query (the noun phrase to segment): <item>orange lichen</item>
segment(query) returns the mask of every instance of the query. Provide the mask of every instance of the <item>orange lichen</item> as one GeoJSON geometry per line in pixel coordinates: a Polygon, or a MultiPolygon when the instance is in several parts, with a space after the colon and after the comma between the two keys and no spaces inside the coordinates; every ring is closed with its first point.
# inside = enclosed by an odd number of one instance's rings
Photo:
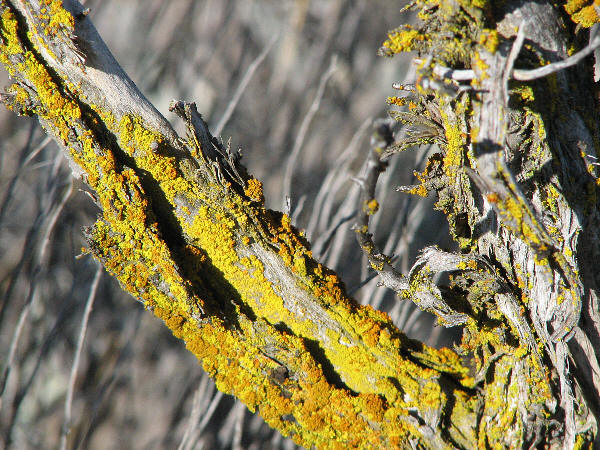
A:
{"type": "Polygon", "coordinates": [[[260,203],[264,203],[264,199],[263,188],[262,183],[258,180],[254,178],[250,178],[247,182],[247,186],[245,190],[245,194],[251,199],[260,203]]]}
{"type": "Polygon", "coordinates": [[[407,99],[408,98],[404,97],[391,96],[387,98],[387,102],[388,104],[392,104],[398,106],[405,106],[407,103],[407,99]]]}

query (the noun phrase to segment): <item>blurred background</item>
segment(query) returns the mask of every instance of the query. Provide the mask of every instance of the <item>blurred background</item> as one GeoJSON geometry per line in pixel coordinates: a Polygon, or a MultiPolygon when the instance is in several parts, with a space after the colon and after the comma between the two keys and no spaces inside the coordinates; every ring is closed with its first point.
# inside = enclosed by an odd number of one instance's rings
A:
{"type": "MultiPolygon", "coordinates": [[[[316,258],[339,272],[355,299],[390,313],[398,327],[410,336],[439,347],[452,345],[452,334],[435,326],[433,319],[378,285],[350,230],[359,192],[354,182],[368,153],[373,120],[386,116],[386,97],[394,94],[392,83],[410,80],[410,61],[375,56],[388,31],[411,18],[399,12],[405,2],[382,0],[88,0],[91,18],[122,67],[180,133],[183,125],[167,111],[171,99],[195,101],[214,133],[242,150],[248,170],[264,182],[268,207],[290,212],[295,225],[306,230],[316,258]]],[[[231,397],[218,393],[195,359],[161,322],[125,293],[89,256],[79,257],[83,244],[82,227],[91,224],[99,212],[72,176],[55,143],[47,138],[35,119],[20,118],[0,106],[0,446],[20,449],[71,448],[210,449],[219,448],[284,449],[296,447],[231,397]],[[65,418],[70,419],[70,432],[65,440],[65,418]]],[[[418,148],[393,157],[377,188],[381,209],[371,222],[376,242],[387,254],[396,256],[396,266],[406,274],[420,249],[429,244],[451,247],[444,215],[433,209],[433,201],[396,192],[395,186],[415,183],[412,171],[422,169],[426,156],[436,149],[418,148]]],[[[6,72],[0,71],[1,86],[9,84],[6,72]]]]}

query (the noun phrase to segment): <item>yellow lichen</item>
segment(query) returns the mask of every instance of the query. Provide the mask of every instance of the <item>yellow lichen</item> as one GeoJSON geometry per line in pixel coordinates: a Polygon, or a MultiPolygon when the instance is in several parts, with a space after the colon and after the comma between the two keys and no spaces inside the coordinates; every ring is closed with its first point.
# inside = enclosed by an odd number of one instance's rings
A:
{"type": "Polygon", "coordinates": [[[364,207],[364,209],[365,213],[369,215],[373,215],[377,212],[379,208],[379,204],[377,200],[376,199],[372,199],[366,203],[364,207]]]}
{"type": "Polygon", "coordinates": [[[45,33],[55,34],[62,30],[74,30],[74,19],[71,13],[64,9],[62,4],[62,0],[44,0],[40,3],[47,5],[48,17],[48,24],[45,30],[45,33]]]}
{"type": "Polygon", "coordinates": [[[597,10],[600,8],[600,0],[570,0],[565,3],[564,8],[574,22],[588,28],[592,26],[600,21],[600,17],[597,10]]]}
{"type": "Polygon", "coordinates": [[[388,39],[383,43],[383,47],[390,50],[389,51],[393,54],[415,50],[414,44],[418,41],[425,41],[427,37],[411,27],[410,25],[406,25],[389,33],[388,34],[388,39]]]}

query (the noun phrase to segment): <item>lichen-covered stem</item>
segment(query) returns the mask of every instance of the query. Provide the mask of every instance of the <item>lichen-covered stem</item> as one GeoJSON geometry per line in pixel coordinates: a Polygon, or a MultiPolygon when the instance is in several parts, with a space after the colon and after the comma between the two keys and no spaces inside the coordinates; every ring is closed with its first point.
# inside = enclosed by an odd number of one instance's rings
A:
{"type": "Polygon", "coordinates": [[[421,55],[417,84],[421,97],[415,100],[391,99],[392,104],[409,106],[409,114],[422,115],[443,127],[445,138],[440,141],[441,152],[431,157],[425,171],[419,176],[424,188],[437,190],[439,208],[448,216],[451,232],[465,254],[486,259],[495,275],[481,283],[465,271],[457,272],[446,296],[465,307],[464,300],[477,320],[467,322],[461,348],[474,350],[479,376],[488,377],[481,413],[479,446],[495,445],[516,446],[583,447],[598,443],[597,431],[600,384],[598,376],[598,333],[597,297],[600,278],[596,269],[600,255],[598,170],[594,163],[599,155],[598,97],[590,64],[577,57],[578,69],[555,72],[556,67],[566,69],[570,63],[554,65],[545,79],[524,83],[509,80],[514,68],[522,70],[516,78],[547,64],[567,60],[569,55],[588,45],[589,35],[584,29],[599,21],[597,8],[584,2],[572,1],[563,4],[533,1],[495,2],[431,2],[418,0],[410,5],[418,11],[419,25],[401,27],[391,32],[382,52],[387,55],[416,49],[421,55]],[[463,67],[472,72],[454,72],[463,67]],[[493,287],[490,279],[502,281],[493,287]]]}

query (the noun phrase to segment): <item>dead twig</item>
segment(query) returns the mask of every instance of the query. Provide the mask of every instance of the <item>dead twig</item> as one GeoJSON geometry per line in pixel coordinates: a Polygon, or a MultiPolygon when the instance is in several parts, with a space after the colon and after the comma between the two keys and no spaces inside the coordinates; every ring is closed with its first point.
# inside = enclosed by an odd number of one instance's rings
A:
{"type": "Polygon", "coordinates": [[[67,393],[65,401],[63,424],[60,440],[60,446],[61,450],[67,449],[67,440],[71,425],[72,415],[72,404],[76,378],[88,324],[89,319],[102,273],[103,269],[101,265],[98,264],[94,278],[91,285],[82,320],[80,331],[76,347],[75,354],[69,378],[67,393]]]}
{"type": "Polygon", "coordinates": [[[391,263],[391,258],[377,251],[369,230],[370,217],[376,212],[379,206],[375,196],[375,190],[380,174],[385,170],[386,164],[381,160],[381,156],[394,142],[394,136],[389,122],[385,120],[380,120],[375,123],[375,132],[372,139],[372,147],[366,165],[366,174],[361,178],[355,180],[362,190],[359,199],[359,204],[355,224],[353,228],[356,233],[359,245],[368,259],[371,267],[378,272],[384,285],[397,292],[408,289],[408,280],[394,269],[391,263]]]}

